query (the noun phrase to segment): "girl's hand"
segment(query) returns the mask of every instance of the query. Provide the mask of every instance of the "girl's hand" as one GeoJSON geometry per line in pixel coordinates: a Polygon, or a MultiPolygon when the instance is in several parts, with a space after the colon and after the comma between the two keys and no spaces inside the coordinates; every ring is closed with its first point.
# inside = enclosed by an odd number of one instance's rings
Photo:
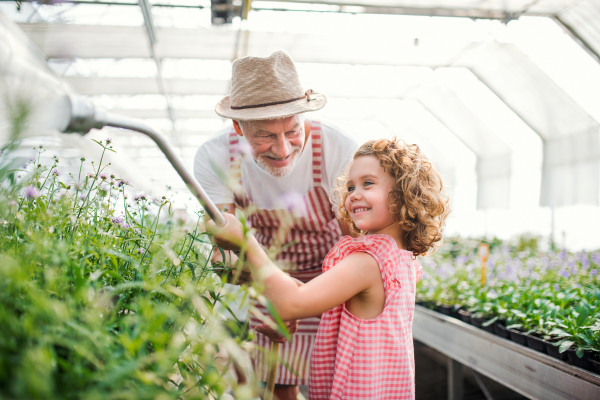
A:
{"type": "Polygon", "coordinates": [[[217,227],[213,220],[207,221],[206,227],[213,235],[215,240],[215,244],[225,250],[239,251],[244,239],[243,227],[241,223],[234,215],[227,213],[222,213],[226,221],[225,225],[221,227],[217,227]]]}

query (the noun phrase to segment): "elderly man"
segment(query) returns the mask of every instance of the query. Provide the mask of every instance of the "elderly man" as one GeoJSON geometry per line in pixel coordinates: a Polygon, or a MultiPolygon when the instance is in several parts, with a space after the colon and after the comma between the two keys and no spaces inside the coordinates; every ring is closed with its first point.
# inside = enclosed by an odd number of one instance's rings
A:
{"type": "MultiPolygon", "coordinates": [[[[195,155],[194,174],[216,205],[231,212],[238,208],[246,209],[256,237],[265,248],[278,248],[276,262],[294,278],[305,283],[320,274],[323,258],[348,228],[337,221],[330,200],[330,193],[338,176],[343,173],[357,146],[355,141],[334,127],[314,120],[305,119],[304,113],[321,109],[328,101],[325,95],[303,89],[293,61],[285,51],[277,51],[267,58],[247,57],[236,60],[233,64],[230,95],[222,99],[215,108],[216,114],[233,120],[233,125],[221,131],[201,146],[195,155]]],[[[280,399],[296,399],[299,385],[307,385],[310,354],[319,323],[317,317],[300,321],[292,341],[281,344],[281,354],[285,362],[278,366],[275,394],[280,399]],[[298,376],[284,367],[286,362],[298,376]]],[[[251,329],[257,329],[257,343],[265,348],[269,347],[269,338],[277,340],[277,335],[252,316],[250,323],[251,329]]],[[[256,374],[264,382],[267,378],[267,361],[262,351],[254,354],[256,374]]]]}

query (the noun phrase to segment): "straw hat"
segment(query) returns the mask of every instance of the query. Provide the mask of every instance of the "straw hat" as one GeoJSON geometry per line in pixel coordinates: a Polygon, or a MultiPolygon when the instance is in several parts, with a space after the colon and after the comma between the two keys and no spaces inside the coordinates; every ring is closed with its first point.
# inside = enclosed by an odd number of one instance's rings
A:
{"type": "Polygon", "coordinates": [[[293,61],[288,53],[280,50],[275,52],[266,58],[252,57],[240,58],[233,62],[230,94],[217,103],[215,110],[220,116],[240,121],[246,121],[284,118],[300,113],[319,110],[327,103],[327,97],[323,94],[315,93],[310,90],[303,89],[295,66],[293,61]]]}

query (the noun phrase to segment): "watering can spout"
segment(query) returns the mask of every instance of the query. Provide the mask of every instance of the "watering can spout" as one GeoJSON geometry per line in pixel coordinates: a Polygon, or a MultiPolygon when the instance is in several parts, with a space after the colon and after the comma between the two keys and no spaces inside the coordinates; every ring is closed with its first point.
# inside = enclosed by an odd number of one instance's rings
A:
{"type": "Polygon", "coordinates": [[[157,130],[142,120],[110,113],[101,108],[97,108],[88,100],[73,96],[68,96],[68,100],[65,104],[66,109],[62,112],[68,113],[68,122],[58,129],[65,133],[78,133],[85,135],[92,129],[101,129],[106,126],[128,129],[145,134],[155,142],[182,179],[191,192],[195,195],[208,214],[217,226],[222,226],[226,223],[224,217],[194,177],[190,174],[165,137],[157,130]]]}

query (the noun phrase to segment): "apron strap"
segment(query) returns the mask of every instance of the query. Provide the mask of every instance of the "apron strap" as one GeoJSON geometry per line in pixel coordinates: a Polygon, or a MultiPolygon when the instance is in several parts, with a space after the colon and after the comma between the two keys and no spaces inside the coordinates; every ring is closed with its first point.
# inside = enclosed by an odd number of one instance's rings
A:
{"type": "Polygon", "coordinates": [[[312,165],[313,187],[321,187],[322,181],[321,165],[322,163],[322,147],[321,126],[320,122],[315,121],[311,121],[311,126],[312,148],[312,165]]]}

